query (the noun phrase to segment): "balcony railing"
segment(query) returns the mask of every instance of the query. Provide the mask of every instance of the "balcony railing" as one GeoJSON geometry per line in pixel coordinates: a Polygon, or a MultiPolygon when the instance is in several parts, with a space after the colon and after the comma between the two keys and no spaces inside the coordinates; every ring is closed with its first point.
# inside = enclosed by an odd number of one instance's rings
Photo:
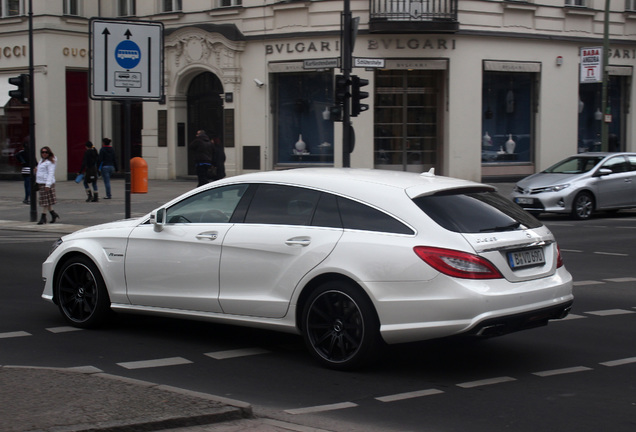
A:
{"type": "Polygon", "coordinates": [[[370,31],[378,33],[413,33],[454,32],[458,30],[457,13],[458,0],[370,0],[370,31]]]}

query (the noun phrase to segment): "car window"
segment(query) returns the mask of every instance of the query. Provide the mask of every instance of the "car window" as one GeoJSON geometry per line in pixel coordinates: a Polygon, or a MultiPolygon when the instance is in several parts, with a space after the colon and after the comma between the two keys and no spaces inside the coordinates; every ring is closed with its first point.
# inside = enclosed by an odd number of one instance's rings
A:
{"type": "Polygon", "coordinates": [[[364,204],[338,196],[337,200],[344,228],[350,229],[412,235],[414,234],[413,230],[401,222],[389,215],[364,204]]]}
{"type": "Polygon", "coordinates": [[[549,173],[578,174],[588,172],[594,168],[604,157],[598,156],[594,157],[586,156],[573,156],[557,163],[542,172],[549,173]]]}
{"type": "Polygon", "coordinates": [[[628,155],[630,156],[627,156],[629,164],[629,170],[632,171],[636,171],[636,156],[628,155]]]}
{"type": "Polygon", "coordinates": [[[260,184],[257,189],[247,211],[245,218],[245,223],[273,224],[288,225],[310,225],[320,196],[320,192],[313,190],[297,187],[281,185],[260,184]]]}
{"type": "Polygon", "coordinates": [[[175,223],[228,223],[230,219],[248,186],[249,185],[241,184],[221,187],[210,189],[185,199],[175,204],[167,209],[167,213],[166,220],[168,224],[175,223]]]}
{"type": "Polygon", "coordinates": [[[611,169],[613,173],[618,173],[630,171],[629,170],[627,162],[623,156],[619,156],[608,159],[600,168],[604,168],[611,169]]]}
{"type": "Polygon", "coordinates": [[[451,231],[464,233],[497,232],[529,228],[536,228],[542,226],[540,222],[521,208],[496,192],[451,191],[429,196],[418,197],[413,200],[419,207],[423,211],[439,225],[451,231]]]}

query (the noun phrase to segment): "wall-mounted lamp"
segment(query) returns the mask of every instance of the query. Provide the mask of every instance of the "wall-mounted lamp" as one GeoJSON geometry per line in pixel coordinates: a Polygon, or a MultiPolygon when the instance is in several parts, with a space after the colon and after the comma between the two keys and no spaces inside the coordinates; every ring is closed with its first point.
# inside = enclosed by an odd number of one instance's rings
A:
{"type": "Polygon", "coordinates": [[[257,86],[257,87],[261,88],[266,84],[260,80],[256,78],[255,77],[254,81],[257,86]]]}
{"type": "Polygon", "coordinates": [[[563,57],[561,56],[557,56],[556,59],[556,64],[557,66],[561,66],[563,63],[563,57]]]}

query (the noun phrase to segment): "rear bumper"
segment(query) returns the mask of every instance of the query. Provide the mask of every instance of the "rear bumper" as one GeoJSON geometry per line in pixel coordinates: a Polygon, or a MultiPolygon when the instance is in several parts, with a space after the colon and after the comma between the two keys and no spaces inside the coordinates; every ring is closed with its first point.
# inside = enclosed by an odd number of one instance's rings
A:
{"type": "Polygon", "coordinates": [[[514,332],[543,326],[547,325],[550,320],[561,319],[566,317],[569,313],[573,304],[573,300],[554,306],[530,312],[499,317],[485,320],[481,322],[465,334],[481,337],[490,337],[499,336],[514,332]]]}

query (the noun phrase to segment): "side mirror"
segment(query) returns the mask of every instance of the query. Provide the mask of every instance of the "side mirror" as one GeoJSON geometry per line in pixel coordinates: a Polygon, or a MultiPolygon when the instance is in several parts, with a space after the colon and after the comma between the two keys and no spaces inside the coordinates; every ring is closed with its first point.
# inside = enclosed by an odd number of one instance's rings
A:
{"type": "Polygon", "coordinates": [[[160,208],[153,211],[150,216],[150,221],[154,226],[154,230],[157,232],[161,232],[165,224],[166,216],[166,208],[160,208]]]}
{"type": "Polygon", "coordinates": [[[610,169],[606,168],[600,168],[597,173],[596,175],[600,177],[612,174],[614,172],[610,169]]]}

